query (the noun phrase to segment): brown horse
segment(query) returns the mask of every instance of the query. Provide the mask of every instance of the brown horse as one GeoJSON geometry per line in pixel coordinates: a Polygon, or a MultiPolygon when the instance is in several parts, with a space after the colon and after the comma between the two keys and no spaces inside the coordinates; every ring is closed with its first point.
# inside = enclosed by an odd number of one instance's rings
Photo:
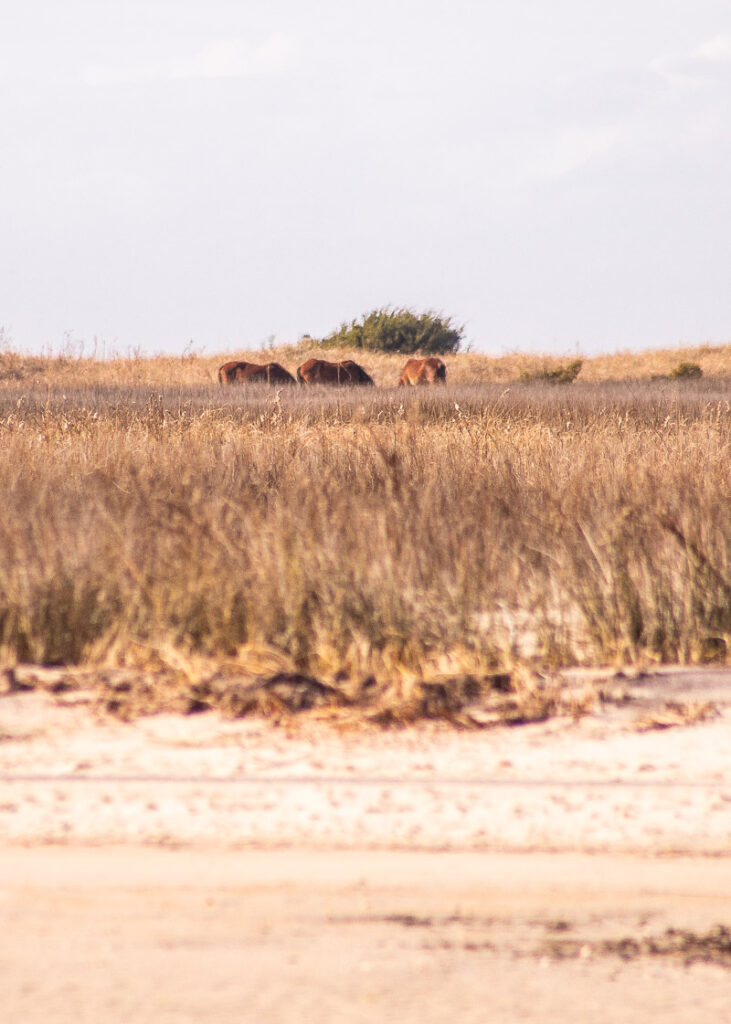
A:
{"type": "Polygon", "coordinates": [[[428,357],[420,359],[410,359],[405,366],[398,382],[398,386],[434,384],[439,383],[446,383],[446,365],[439,357],[428,357]]]}
{"type": "Polygon", "coordinates": [[[295,378],[283,367],[277,362],[262,364],[232,361],[224,364],[218,369],[218,380],[221,385],[239,383],[296,384],[295,378]]]}
{"type": "Polygon", "coordinates": [[[297,368],[297,379],[304,384],[362,385],[374,385],[372,378],[358,364],[351,360],[345,360],[337,363],[315,358],[311,358],[297,368]]]}

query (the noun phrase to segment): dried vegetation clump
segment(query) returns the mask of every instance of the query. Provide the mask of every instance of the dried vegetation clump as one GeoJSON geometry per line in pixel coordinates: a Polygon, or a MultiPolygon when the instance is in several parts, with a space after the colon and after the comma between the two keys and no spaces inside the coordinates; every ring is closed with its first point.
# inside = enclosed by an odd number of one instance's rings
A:
{"type": "Polygon", "coordinates": [[[344,728],[373,725],[392,727],[430,720],[472,730],[542,721],[556,714],[579,716],[585,711],[588,698],[562,692],[559,682],[540,678],[523,670],[515,673],[493,673],[482,676],[448,676],[426,680],[402,672],[380,682],[372,675],[361,679],[335,678],[328,682],[295,671],[275,670],[272,665],[256,667],[245,654],[235,660],[185,659],[169,650],[164,658],[151,656],[138,667],[102,668],[92,666],[63,669],[20,665],[7,668],[0,674],[0,695],[38,690],[52,695],[58,704],[90,705],[97,711],[126,721],[140,716],[164,712],[189,715],[214,710],[228,719],[259,715],[280,724],[289,723],[302,714],[344,728]]]}
{"type": "Polygon", "coordinates": [[[635,729],[640,732],[672,728],[677,726],[692,725],[718,717],[720,712],[716,704],[711,701],[668,701],[661,710],[639,717],[635,724],[635,729]]]}
{"type": "MultiPolygon", "coordinates": [[[[130,652],[167,650],[239,665],[237,691],[210,673],[203,693],[201,674],[189,681],[190,697],[206,706],[284,706],[297,699],[394,722],[469,714],[489,722],[495,708],[494,674],[508,674],[514,688],[498,710],[503,717],[548,714],[553,700],[513,685],[520,673],[590,663],[728,661],[731,625],[731,427],[728,380],[715,376],[684,382],[582,383],[590,361],[570,390],[534,384],[458,384],[476,357],[459,357],[449,366],[447,388],[409,393],[380,387],[364,393],[258,387],[219,389],[200,360],[156,360],[41,368],[38,387],[33,375],[7,378],[0,389],[0,656],[5,662],[130,667],[130,652]],[[251,669],[252,650],[274,659],[266,670],[251,669]],[[164,362],[165,383],[152,382],[164,362]]],[[[398,360],[384,356],[371,370],[379,383],[398,379],[398,360]]]]}
{"type": "Polygon", "coordinates": [[[592,955],[617,956],[623,960],[634,960],[641,957],[663,957],[682,961],[685,965],[707,963],[731,969],[731,929],[724,925],[716,925],[703,934],[684,929],[669,928],[659,935],[638,938],[628,937],[591,943],[571,939],[553,940],[548,945],[547,952],[558,959],[574,958],[592,955]]]}

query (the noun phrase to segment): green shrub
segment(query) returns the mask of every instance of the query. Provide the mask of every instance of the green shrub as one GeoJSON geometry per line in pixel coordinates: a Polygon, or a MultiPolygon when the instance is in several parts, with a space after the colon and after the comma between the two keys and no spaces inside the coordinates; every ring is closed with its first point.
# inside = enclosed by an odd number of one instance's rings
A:
{"type": "Polygon", "coordinates": [[[430,354],[455,353],[459,350],[465,328],[454,326],[451,319],[430,311],[421,314],[405,309],[382,308],[373,311],[363,317],[361,321],[354,320],[349,324],[343,323],[340,328],[321,341],[325,347],[350,347],[385,352],[412,353],[418,351],[430,354]]]}
{"type": "Polygon", "coordinates": [[[578,359],[567,364],[553,369],[545,369],[535,372],[522,371],[520,375],[521,381],[528,382],[544,380],[551,383],[566,384],[572,383],[576,378],[580,372],[582,367],[582,360],[578,359]]]}
{"type": "Polygon", "coordinates": [[[671,373],[672,379],[693,379],[700,378],[703,373],[701,367],[697,363],[684,361],[679,363],[671,373]]]}

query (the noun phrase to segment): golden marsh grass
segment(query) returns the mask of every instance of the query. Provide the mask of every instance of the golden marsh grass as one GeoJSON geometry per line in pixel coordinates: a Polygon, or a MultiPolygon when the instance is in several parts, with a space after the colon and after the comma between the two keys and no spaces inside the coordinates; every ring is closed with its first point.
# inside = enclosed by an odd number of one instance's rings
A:
{"type": "MultiPolygon", "coordinates": [[[[588,360],[577,383],[566,387],[482,379],[463,384],[483,356],[452,356],[446,389],[221,388],[211,382],[220,360],[34,361],[6,352],[0,399],[0,657],[7,663],[130,665],[161,659],[195,682],[195,664],[248,674],[299,673],[335,686],[354,699],[364,686],[390,688],[404,707],[414,700],[414,680],[481,679],[505,670],[515,677],[571,664],[728,661],[731,629],[731,396],[728,377],[708,374],[694,382],[598,379],[588,360]]],[[[362,356],[377,383],[395,382],[404,358],[362,356]]],[[[662,358],[645,373],[665,372],[662,358]]],[[[702,349],[686,353],[702,364],[702,349]]],[[[290,369],[297,363],[273,353],[290,369]]]]}

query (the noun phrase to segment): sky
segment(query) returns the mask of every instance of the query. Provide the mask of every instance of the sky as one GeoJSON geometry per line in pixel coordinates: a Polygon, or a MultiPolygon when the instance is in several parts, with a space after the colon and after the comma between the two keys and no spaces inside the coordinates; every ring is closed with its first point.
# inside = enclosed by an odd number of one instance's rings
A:
{"type": "Polygon", "coordinates": [[[0,344],[38,353],[73,347],[87,354],[225,353],[320,336],[383,305],[440,312],[465,328],[465,343],[482,352],[592,353],[731,341],[731,3],[705,0],[419,0],[247,0],[26,0],[4,6],[0,48],[0,344]]]}

